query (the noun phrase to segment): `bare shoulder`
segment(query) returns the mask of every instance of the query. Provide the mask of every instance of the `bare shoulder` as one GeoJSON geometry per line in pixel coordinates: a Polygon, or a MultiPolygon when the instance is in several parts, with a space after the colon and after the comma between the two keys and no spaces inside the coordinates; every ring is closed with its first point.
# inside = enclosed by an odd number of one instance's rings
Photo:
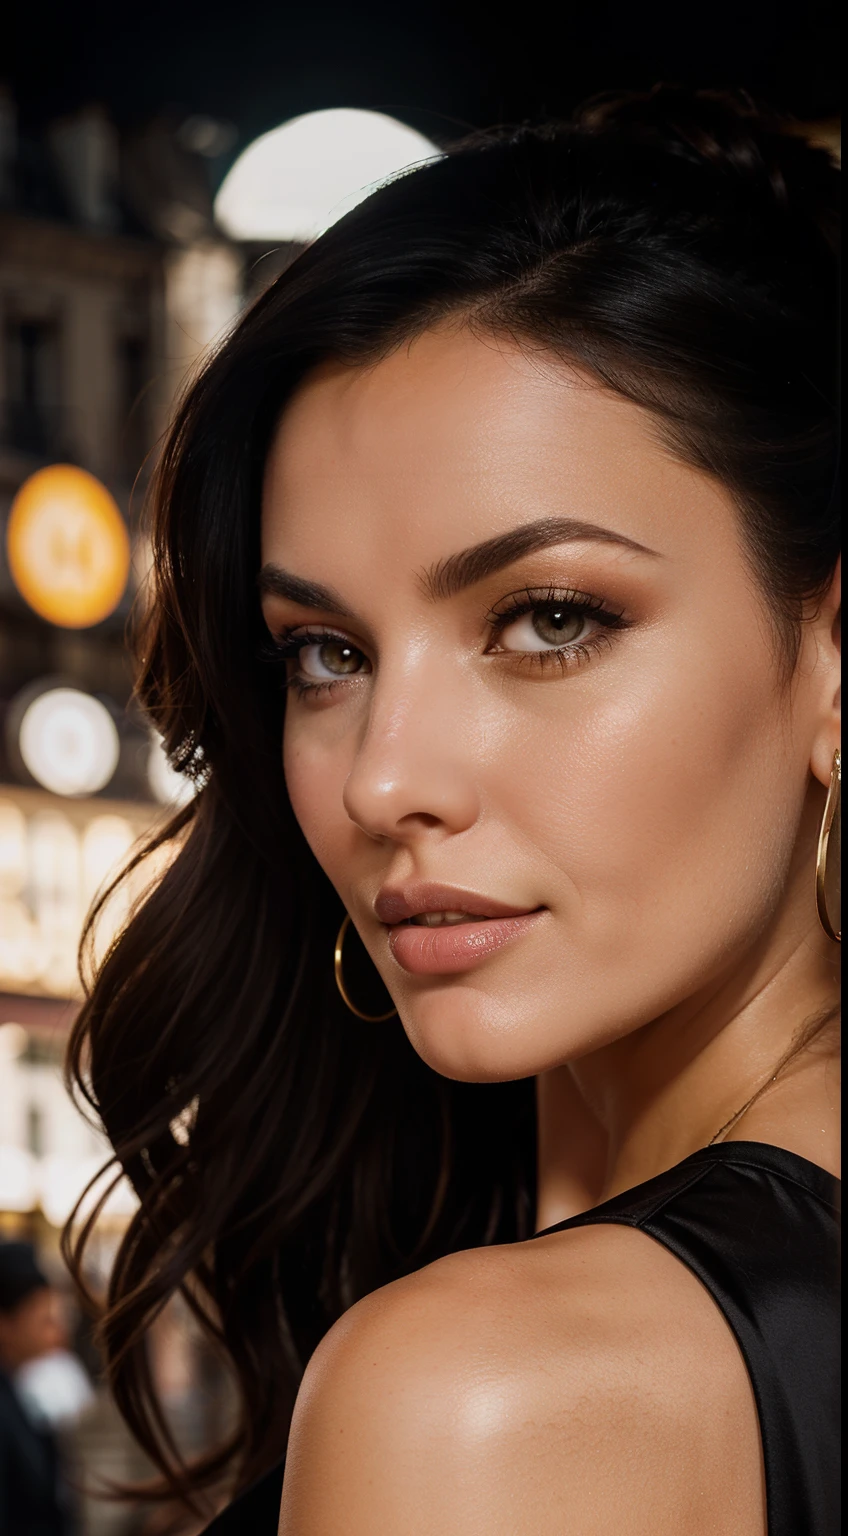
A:
{"type": "Polygon", "coordinates": [[[603,1225],[550,1235],[535,1242],[456,1254],[375,1293],[352,1309],[329,1333],[307,1370],[295,1413],[281,1514],[280,1536],[365,1536],[382,1529],[398,1536],[507,1536],[551,1536],[560,1532],[711,1536],[764,1536],[760,1439],[749,1380],[735,1342],[711,1299],[690,1272],[652,1239],[628,1228],[603,1225]]]}

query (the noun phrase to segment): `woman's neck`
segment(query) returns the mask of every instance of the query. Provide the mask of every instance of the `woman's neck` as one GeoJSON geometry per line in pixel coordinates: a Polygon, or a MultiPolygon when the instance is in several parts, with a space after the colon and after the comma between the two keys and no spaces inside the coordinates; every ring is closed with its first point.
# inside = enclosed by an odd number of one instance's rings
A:
{"type": "Polygon", "coordinates": [[[829,1165],[835,1153],[836,1101],[832,1092],[832,1050],[805,1051],[781,1068],[806,1022],[833,1006],[838,996],[838,957],[833,946],[809,920],[809,906],[790,902],[767,933],[720,978],[642,1027],[579,1060],[540,1075],[538,1082],[539,1148],[539,1228],[550,1225],[670,1168],[710,1141],[759,1089],[765,1090],[732,1128],[731,1135],[774,1141],[829,1165]]]}

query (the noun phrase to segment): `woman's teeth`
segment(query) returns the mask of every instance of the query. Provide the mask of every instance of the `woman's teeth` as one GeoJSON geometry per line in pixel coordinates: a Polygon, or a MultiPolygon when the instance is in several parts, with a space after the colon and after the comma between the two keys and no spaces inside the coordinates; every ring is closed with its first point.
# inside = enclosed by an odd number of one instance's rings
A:
{"type": "Polygon", "coordinates": [[[416,915],[409,920],[412,925],[416,925],[433,927],[455,925],[482,920],[467,913],[458,911],[442,911],[440,912],[427,912],[416,915]]]}

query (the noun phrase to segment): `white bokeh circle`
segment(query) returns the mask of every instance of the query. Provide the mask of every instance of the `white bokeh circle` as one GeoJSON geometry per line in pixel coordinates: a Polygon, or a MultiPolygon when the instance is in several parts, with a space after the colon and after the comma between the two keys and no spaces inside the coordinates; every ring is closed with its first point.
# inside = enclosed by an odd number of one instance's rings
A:
{"type": "Polygon", "coordinates": [[[305,242],[316,237],[385,181],[411,167],[439,157],[440,151],[422,134],[386,114],[362,109],[336,108],[304,114],[257,138],[244,150],[226,176],[215,200],[215,216],[223,231],[235,240],[305,242]]]}
{"type": "Polygon", "coordinates": [[[114,721],[105,706],[90,695],[72,688],[58,687],[43,691],[26,708],[19,727],[18,742],[21,757],[28,771],[41,786],[53,793],[66,796],[78,796],[96,793],[109,783],[117,767],[120,751],[119,737],[114,721]]]}

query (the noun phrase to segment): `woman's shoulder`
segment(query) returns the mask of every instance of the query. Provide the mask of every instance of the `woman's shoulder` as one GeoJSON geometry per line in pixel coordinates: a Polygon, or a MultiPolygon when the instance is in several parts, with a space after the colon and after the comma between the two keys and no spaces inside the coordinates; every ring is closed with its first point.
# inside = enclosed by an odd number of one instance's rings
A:
{"type": "Polygon", "coordinates": [[[592,1226],[548,1235],[534,1242],[458,1253],[378,1291],[355,1307],[332,1329],[312,1360],[298,1400],[290,1445],[281,1533],[338,1531],[341,1513],[349,1536],[381,1529],[408,1536],[431,1531],[551,1534],[565,1529],[648,1533],[762,1531],[760,1456],[756,1414],[748,1378],[731,1333],[699,1282],[670,1254],[639,1232],[619,1226],[592,1226]]]}

